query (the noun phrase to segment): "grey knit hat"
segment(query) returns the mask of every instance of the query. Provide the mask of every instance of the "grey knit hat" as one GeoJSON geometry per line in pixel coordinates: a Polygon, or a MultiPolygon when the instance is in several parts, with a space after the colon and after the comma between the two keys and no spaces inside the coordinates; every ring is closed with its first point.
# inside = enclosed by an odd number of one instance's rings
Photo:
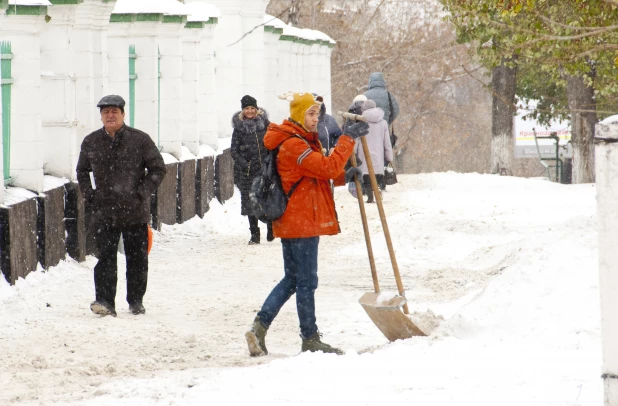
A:
{"type": "Polygon", "coordinates": [[[353,102],[349,107],[349,111],[355,111],[359,112],[356,114],[359,114],[364,102],[359,100],[360,101],[353,102]]]}
{"type": "Polygon", "coordinates": [[[368,100],[364,102],[361,108],[362,113],[363,112],[370,109],[375,108],[377,107],[375,101],[371,100],[368,100]]]}

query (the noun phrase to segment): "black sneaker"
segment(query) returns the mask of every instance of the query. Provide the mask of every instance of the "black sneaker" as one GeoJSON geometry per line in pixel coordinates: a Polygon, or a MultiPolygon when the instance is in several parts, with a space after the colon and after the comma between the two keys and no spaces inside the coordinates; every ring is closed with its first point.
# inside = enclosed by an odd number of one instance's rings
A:
{"type": "Polygon", "coordinates": [[[145,309],[142,303],[143,302],[138,301],[130,304],[129,307],[130,312],[134,315],[145,314],[145,309]]]}
{"type": "Polygon", "coordinates": [[[103,316],[112,315],[110,316],[116,317],[117,315],[114,306],[104,301],[100,300],[99,301],[95,301],[91,303],[90,308],[92,312],[98,315],[103,316]]]}

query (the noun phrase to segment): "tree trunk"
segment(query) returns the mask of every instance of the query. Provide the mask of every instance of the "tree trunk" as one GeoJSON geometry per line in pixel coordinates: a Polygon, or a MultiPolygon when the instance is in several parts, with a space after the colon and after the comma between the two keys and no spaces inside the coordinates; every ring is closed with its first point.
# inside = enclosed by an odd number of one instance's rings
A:
{"type": "Polygon", "coordinates": [[[594,96],[594,87],[586,85],[584,76],[568,76],[567,77],[567,93],[569,108],[571,111],[571,141],[573,149],[572,183],[591,183],[595,182],[594,169],[594,141],[595,125],[597,121],[596,106],[596,102],[594,96]]]}
{"type": "Polygon", "coordinates": [[[514,152],[513,117],[516,111],[515,104],[515,98],[517,67],[509,67],[505,64],[513,60],[504,59],[500,65],[493,68],[492,75],[492,87],[493,91],[492,110],[492,126],[491,173],[497,173],[503,175],[512,175],[512,171],[514,152]]]}
{"type": "Polygon", "coordinates": [[[303,0],[291,0],[290,2],[291,4],[288,13],[288,23],[290,23],[294,26],[297,27],[299,23],[299,11],[300,5],[299,3],[303,0]]]}

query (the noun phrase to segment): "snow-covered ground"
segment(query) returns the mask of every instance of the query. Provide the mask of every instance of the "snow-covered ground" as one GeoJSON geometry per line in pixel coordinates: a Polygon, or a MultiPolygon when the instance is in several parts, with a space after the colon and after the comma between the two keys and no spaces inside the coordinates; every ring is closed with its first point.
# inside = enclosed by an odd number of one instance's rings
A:
{"type": "MultiPolygon", "coordinates": [[[[384,192],[384,204],[411,312],[430,310],[446,319],[430,336],[388,343],[356,301],[372,287],[358,205],[344,187],[335,190],[342,234],[321,239],[317,319],[325,341],[346,350],[345,356],[301,353],[294,299],[284,307],[267,335],[268,357],[249,358],[243,335],[269,291],[283,274],[280,241],[248,247],[249,231],[236,197],[222,206],[215,202],[203,221],[197,218],[155,234],[144,316],[133,316],[126,310],[122,255],[117,300],[118,318],[94,316],[88,307],[94,293],[91,256],[85,263],[65,262],[45,273],[37,271],[11,288],[0,277],[0,405],[34,405],[373,405],[377,404],[424,405],[593,405],[602,403],[600,323],[598,289],[595,185],[560,185],[543,180],[472,174],[441,173],[399,176],[400,183],[384,192]]],[[[375,204],[368,207],[375,253],[383,291],[396,290],[375,204]]]]}

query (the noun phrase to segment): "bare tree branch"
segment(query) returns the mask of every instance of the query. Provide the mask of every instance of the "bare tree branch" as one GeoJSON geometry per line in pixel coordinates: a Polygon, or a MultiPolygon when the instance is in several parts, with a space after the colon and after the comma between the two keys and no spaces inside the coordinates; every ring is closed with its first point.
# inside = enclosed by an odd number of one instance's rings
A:
{"type": "Polygon", "coordinates": [[[584,52],[574,55],[572,59],[576,59],[581,58],[585,56],[588,56],[597,52],[599,52],[607,50],[618,50],[618,44],[605,44],[603,45],[595,46],[592,48],[584,52]]]}
{"type": "MultiPolygon", "coordinates": [[[[593,31],[598,29],[600,27],[582,27],[572,26],[555,21],[551,19],[536,12],[534,12],[534,15],[538,17],[540,19],[547,23],[551,26],[558,26],[566,29],[570,29],[576,31],[593,31]]],[[[617,28],[618,28],[618,26],[612,26],[610,27],[617,28]]]]}
{"type": "Polygon", "coordinates": [[[290,9],[295,6],[290,6],[290,7],[278,14],[278,15],[267,21],[254,27],[249,31],[243,34],[241,38],[234,42],[228,45],[228,47],[230,47],[238,43],[244,39],[245,37],[249,35],[257,29],[267,24],[276,19],[280,18],[284,14],[290,10],[290,9]]]}
{"type": "Polygon", "coordinates": [[[359,59],[361,60],[351,61],[347,62],[341,65],[342,67],[346,67],[363,63],[367,62],[367,61],[375,58],[378,56],[372,55],[366,57],[359,59]]]}

